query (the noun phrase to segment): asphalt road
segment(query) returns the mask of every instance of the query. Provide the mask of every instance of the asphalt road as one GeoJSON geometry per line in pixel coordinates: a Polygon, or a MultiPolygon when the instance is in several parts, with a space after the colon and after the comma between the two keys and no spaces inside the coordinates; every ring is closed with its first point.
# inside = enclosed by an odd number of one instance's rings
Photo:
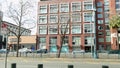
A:
{"type": "MultiPolygon", "coordinates": [[[[22,57],[18,58],[12,57],[8,57],[7,64],[7,68],[11,68],[11,64],[14,63],[16,63],[17,67],[15,68],[39,68],[37,67],[39,63],[40,64],[43,64],[43,68],[68,68],[68,65],[74,65],[74,68],[102,68],[102,65],[106,65],[110,67],[108,68],[120,68],[120,61],[116,60],[117,61],[112,61],[115,59],[111,60],[108,60],[104,59],[100,60],[88,59],[65,59],[51,58],[20,58],[22,57]]],[[[1,58],[0,56],[0,68],[5,68],[5,58],[3,57],[1,58]]]]}

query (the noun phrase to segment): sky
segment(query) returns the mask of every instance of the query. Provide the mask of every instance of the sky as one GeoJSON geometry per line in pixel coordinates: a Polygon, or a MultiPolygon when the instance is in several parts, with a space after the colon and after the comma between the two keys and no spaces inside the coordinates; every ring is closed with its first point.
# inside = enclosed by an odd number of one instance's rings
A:
{"type": "MultiPolygon", "coordinates": [[[[0,10],[3,11],[3,21],[6,21],[12,23],[12,20],[9,19],[6,14],[7,14],[7,10],[9,5],[11,2],[16,3],[19,1],[17,0],[0,0],[0,10]]],[[[32,12],[35,14],[33,14],[36,20],[35,21],[37,24],[37,2],[40,0],[33,0],[33,2],[34,8],[32,8],[36,11],[32,12]]],[[[33,35],[37,34],[36,33],[36,27],[30,30],[32,31],[31,34],[33,35]]]]}

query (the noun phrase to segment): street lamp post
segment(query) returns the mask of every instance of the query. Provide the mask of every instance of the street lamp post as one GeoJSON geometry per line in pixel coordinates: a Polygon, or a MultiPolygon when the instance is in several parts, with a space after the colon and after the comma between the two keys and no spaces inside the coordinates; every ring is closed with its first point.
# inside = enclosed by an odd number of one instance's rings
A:
{"type": "Polygon", "coordinates": [[[97,53],[96,47],[97,49],[96,40],[96,26],[95,13],[96,9],[93,9],[93,14],[92,12],[93,17],[92,17],[94,24],[94,28],[95,26],[94,31],[94,47],[93,58],[97,59],[98,58],[97,53]]]}

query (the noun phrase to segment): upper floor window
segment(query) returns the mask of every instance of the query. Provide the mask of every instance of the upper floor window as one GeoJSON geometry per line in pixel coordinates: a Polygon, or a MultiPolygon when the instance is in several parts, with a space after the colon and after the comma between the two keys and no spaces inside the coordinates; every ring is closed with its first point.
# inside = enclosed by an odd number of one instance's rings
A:
{"type": "Polygon", "coordinates": [[[67,14],[61,14],[60,17],[60,23],[67,23],[67,22],[69,19],[69,15],[67,14]]]}
{"type": "Polygon", "coordinates": [[[94,25],[92,24],[84,24],[84,32],[87,33],[94,33],[94,25]]]}
{"type": "Polygon", "coordinates": [[[98,26],[98,30],[103,30],[105,28],[102,26],[98,26]]]}
{"type": "Polygon", "coordinates": [[[101,14],[97,14],[98,19],[99,18],[103,18],[103,15],[101,14]]]}
{"type": "Polygon", "coordinates": [[[97,8],[97,12],[102,12],[103,11],[102,8],[97,8]]]}
{"type": "Polygon", "coordinates": [[[61,24],[60,27],[60,34],[65,34],[63,33],[68,34],[69,34],[69,25],[67,24],[61,24]]]}
{"type": "Polygon", "coordinates": [[[40,6],[40,13],[47,13],[47,5],[43,5],[45,6],[40,6]]]}
{"type": "Polygon", "coordinates": [[[49,34],[58,34],[58,29],[57,25],[49,25],[49,34]]]}
{"type": "Polygon", "coordinates": [[[92,10],[93,8],[93,2],[91,1],[84,1],[84,10],[92,10]]]}
{"type": "Polygon", "coordinates": [[[42,15],[40,16],[39,17],[39,22],[40,24],[44,24],[47,23],[47,15],[42,15]]]}
{"type": "Polygon", "coordinates": [[[47,26],[45,25],[43,26],[39,26],[39,34],[47,34],[47,26]]]}
{"type": "Polygon", "coordinates": [[[77,34],[81,33],[81,25],[79,25],[75,24],[77,25],[72,25],[72,34],[77,34]]]}
{"type": "Polygon", "coordinates": [[[98,22],[98,24],[103,24],[103,20],[97,20],[98,22]]]}
{"type": "Polygon", "coordinates": [[[69,12],[69,4],[60,4],[60,12],[69,12]]]}
{"type": "Polygon", "coordinates": [[[72,11],[80,11],[81,9],[81,2],[75,2],[77,3],[72,3],[72,11]]]}
{"type": "Polygon", "coordinates": [[[92,13],[88,12],[90,13],[84,13],[84,22],[91,22],[92,20],[92,13]]]}
{"type": "Polygon", "coordinates": [[[81,14],[79,13],[72,13],[72,22],[81,22],[81,14]]]}
{"type": "Polygon", "coordinates": [[[120,0],[115,0],[116,2],[120,2],[120,0]]]}
{"type": "Polygon", "coordinates": [[[57,13],[58,11],[58,5],[56,4],[52,5],[50,5],[50,13],[57,13]]]}
{"type": "Polygon", "coordinates": [[[50,21],[50,23],[57,23],[58,21],[58,16],[56,15],[50,15],[49,19],[50,21]]]}
{"type": "Polygon", "coordinates": [[[102,6],[102,2],[97,2],[97,7],[101,7],[102,6]]]}

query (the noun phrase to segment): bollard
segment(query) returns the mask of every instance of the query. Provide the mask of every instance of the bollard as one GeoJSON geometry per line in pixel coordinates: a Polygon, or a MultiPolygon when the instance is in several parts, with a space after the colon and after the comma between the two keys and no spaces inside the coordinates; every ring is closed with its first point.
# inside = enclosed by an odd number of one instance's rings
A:
{"type": "Polygon", "coordinates": [[[43,64],[38,64],[38,68],[43,68],[43,64]]]}
{"type": "Polygon", "coordinates": [[[12,63],[11,66],[11,68],[16,68],[16,63],[12,63]]]}
{"type": "Polygon", "coordinates": [[[68,65],[68,68],[73,68],[73,65],[68,65]]]}
{"type": "Polygon", "coordinates": [[[106,65],[103,65],[102,68],[110,68],[106,65]]]}

